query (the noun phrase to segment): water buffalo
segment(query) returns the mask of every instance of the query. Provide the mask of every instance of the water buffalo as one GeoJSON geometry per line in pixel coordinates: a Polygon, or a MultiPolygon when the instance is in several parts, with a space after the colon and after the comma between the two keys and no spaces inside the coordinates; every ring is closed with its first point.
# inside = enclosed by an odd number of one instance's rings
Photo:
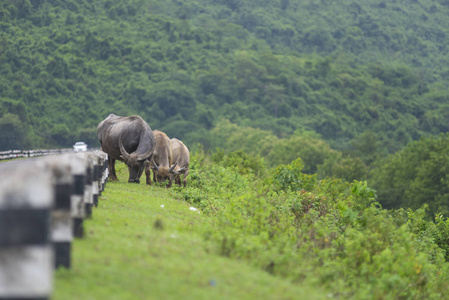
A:
{"type": "Polygon", "coordinates": [[[173,161],[177,162],[177,164],[173,171],[174,171],[174,174],[171,174],[171,180],[174,180],[177,185],[181,186],[181,174],[183,174],[183,186],[186,187],[187,180],[186,179],[189,173],[190,154],[188,149],[183,142],[175,138],[171,139],[173,157],[173,161]]]}
{"type": "Polygon", "coordinates": [[[127,164],[129,172],[129,178],[128,182],[140,183],[140,177],[143,173],[145,160],[151,159],[156,142],[152,131],[150,127],[141,117],[136,115],[128,117],[123,117],[111,114],[107,118],[100,123],[97,128],[97,133],[101,146],[102,151],[108,154],[108,166],[110,173],[110,180],[118,180],[115,171],[115,160],[123,161],[127,164]]]}
{"type": "Polygon", "coordinates": [[[153,159],[148,161],[145,165],[146,181],[147,184],[151,185],[151,180],[150,175],[152,170],[153,174],[153,181],[161,183],[162,182],[169,181],[167,187],[171,186],[172,182],[169,175],[174,173],[174,169],[178,163],[176,163],[172,166],[173,159],[171,142],[166,133],[156,130],[153,133],[156,141],[156,145],[153,154],[153,159]]]}

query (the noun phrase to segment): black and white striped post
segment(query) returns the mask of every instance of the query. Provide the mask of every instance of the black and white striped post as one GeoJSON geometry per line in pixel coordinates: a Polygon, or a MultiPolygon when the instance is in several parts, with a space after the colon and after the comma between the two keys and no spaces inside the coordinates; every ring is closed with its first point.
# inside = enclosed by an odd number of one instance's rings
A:
{"type": "Polygon", "coordinates": [[[53,173],[53,182],[55,199],[54,206],[51,212],[51,240],[53,244],[55,257],[54,264],[55,268],[63,267],[67,268],[71,268],[71,245],[73,238],[73,222],[71,210],[72,206],[71,199],[73,187],[73,178],[71,169],[70,156],[52,156],[41,160],[46,163],[44,167],[53,173]]]}
{"type": "Polygon", "coordinates": [[[51,294],[53,282],[53,249],[50,242],[50,216],[54,201],[54,190],[51,179],[52,174],[36,165],[35,162],[24,164],[14,164],[6,163],[0,165],[0,299],[49,299],[51,294]]]}
{"type": "Polygon", "coordinates": [[[84,235],[83,219],[84,219],[86,215],[85,210],[84,197],[86,181],[86,163],[85,159],[82,154],[74,154],[70,156],[71,171],[73,178],[73,186],[71,198],[71,210],[73,222],[73,234],[75,238],[82,238],[84,235]]]}
{"type": "Polygon", "coordinates": [[[86,178],[84,194],[84,198],[85,214],[86,218],[92,218],[92,211],[94,202],[93,201],[93,195],[92,191],[93,181],[93,171],[92,164],[93,166],[92,159],[90,155],[91,154],[84,154],[84,158],[86,162],[86,171],[85,169],[86,178]]]}
{"type": "Polygon", "coordinates": [[[104,161],[103,162],[103,169],[102,167],[103,173],[101,191],[103,192],[105,188],[108,178],[109,174],[108,165],[108,156],[107,154],[103,152],[104,161]]]}
{"type": "Polygon", "coordinates": [[[99,157],[94,153],[91,154],[92,168],[92,188],[93,206],[98,207],[100,189],[99,188],[99,179],[101,175],[100,172],[101,172],[100,168],[101,168],[99,161],[99,157]]]}
{"type": "Polygon", "coordinates": [[[92,210],[95,194],[97,199],[103,189],[108,177],[107,162],[107,155],[99,150],[94,153],[85,153],[58,155],[7,162],[0,164],[0,300],[9,299],[50,299],[53,281],[53,268],[62,266],[67,268],[71,267],[71,243],[74,237],[83,237],[83,218],[92,216],[92,210]]]}
{"type": "Polygon", "coordinates": [[[105,181],[107,177],[107,168],[105,168],[105,163],[107,163],[107,154],[101,151],[94,151],[91,156],[92,156],[94,168],[93,185],[94,205],[98,208],[98,203],[99,197],[104,189],[105,181]]]}

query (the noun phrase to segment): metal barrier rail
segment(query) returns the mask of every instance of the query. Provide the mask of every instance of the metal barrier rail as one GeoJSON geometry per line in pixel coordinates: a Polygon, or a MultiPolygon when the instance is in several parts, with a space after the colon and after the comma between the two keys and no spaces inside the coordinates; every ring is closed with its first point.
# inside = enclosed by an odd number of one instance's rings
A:
{"type": "Polygon", "coordinates": [[[92,217],[92,206],[98,206],[98,197],[104,189],[108,176],[107,161],[107,155],[100,151],[86,152],[56,155],[5,162],[0,164],[0,299],[50,299],[53,281],[53,269],[61,267],[71,268],[71,243],[73,238],[83,238],[83,219],[92,217]]]}
{"type": "Polygon", "coordinates": [[[6,160],[18,158],[29,158],[33,157],[44,156],[54,154],[72,153],[75,151],[71,148],[65,148],[61,149],[48,149],[26,150],[14,150],[0,151],[0,161],[2,160],[6,160]]]}

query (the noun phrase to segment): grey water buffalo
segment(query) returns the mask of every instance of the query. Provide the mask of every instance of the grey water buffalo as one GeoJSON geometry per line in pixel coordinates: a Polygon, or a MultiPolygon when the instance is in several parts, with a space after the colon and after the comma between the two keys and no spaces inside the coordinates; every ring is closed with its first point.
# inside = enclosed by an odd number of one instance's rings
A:
{"type": "Polygon", "coordinates": [[[97,128],[97,135],[100,142],[102,151],[108,154],[108,165],[110,173],[110,180],[118,180],[115,171],[115,160],[124,161],[128,167],[129,173],[129,178],[128,182],[140,183],[140,178],[144,169],[144,163],[147,159],[151,159],[156,144],[153,132],[150,127],[141,117],[136,115],[128,117],[123,117],[111,114],[107,118],[100,122],[97,128]]]}
{"type": "Polygon", "coordinates": [[[169,175],[173,173],[177,163],[172,166],[173,159],[171,141],[165,133],[155,129],[153,133],[156,141],[156,145],[153,154],[153,158],[147,162],[145,166],[146,180],[147,184],[151,185],[151,180],[150,176],[152,170],[153,174],[153,181],[161,183],[168,180],[167,188],[171,186],[172,182],[169,175]]]}
{"type": "Polygon", "coordinates": [[[188,149],[183,142],[175,138],[171,139],[173,157],[173,161],[177,162],[177,164],[173,170],[175,174],[170,174],[172,182],[174,180],[175,184],[181,186],[181,174],[183,174],[183,178],[182,183],[185,188],[187,182],[186,178],[189,173],[190,154],[188,149]]]}

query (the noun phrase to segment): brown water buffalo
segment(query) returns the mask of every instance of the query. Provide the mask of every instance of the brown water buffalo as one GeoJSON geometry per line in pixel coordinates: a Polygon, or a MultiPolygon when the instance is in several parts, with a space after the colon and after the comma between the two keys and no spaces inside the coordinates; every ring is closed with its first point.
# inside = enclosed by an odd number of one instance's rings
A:
{"type": "Polygon", "coordinates": [[[171,186],[172,182],[169,175],[173,173],[173,171],[177,164],[176,162],[172,167],[173,159],[171,141],[165,133],[158,130],[155,130],[153,133],[156,141],[156,145],[153,154],[153,159],[148,161],[145,165],[146,181],[147,184],[151,185],[151,180],[150,175],[152,169],[153,172],[153,181],[161,183],[168,180],[167,188],[171,186]]]}
{"type": "Polygon", "coordinates": [[[174,180],[177,185],[181,186],[181,174],[183,174],[183,178],[182,182],[184,187],[186,187],[187,180],[186,179],[189,173],[190,154],[188,149],[183,142],[175,138],[171,139],[173,157],[173,161],[178,162],[174,169],[174,174],[170,174],[172,182],[174,180]]]}
{"type": "Polygon", "coordinates": [[[97,135],[100,142],[102,151],[108,154],[108,166],[110,173],[110,180],[118,180],[115,171],[115,160],[123,161],[127,164],[129,172],[129,178],[128,182],[140,183],[140,178],[144,169],[144,163],[147,159],[151,159],[156,143],[153,133],[150,127],[141,117],[136,115],[128,117],[123,117],[112,114],[110,114],[106,119],[99,123],[97,130],[97,135]]]}

